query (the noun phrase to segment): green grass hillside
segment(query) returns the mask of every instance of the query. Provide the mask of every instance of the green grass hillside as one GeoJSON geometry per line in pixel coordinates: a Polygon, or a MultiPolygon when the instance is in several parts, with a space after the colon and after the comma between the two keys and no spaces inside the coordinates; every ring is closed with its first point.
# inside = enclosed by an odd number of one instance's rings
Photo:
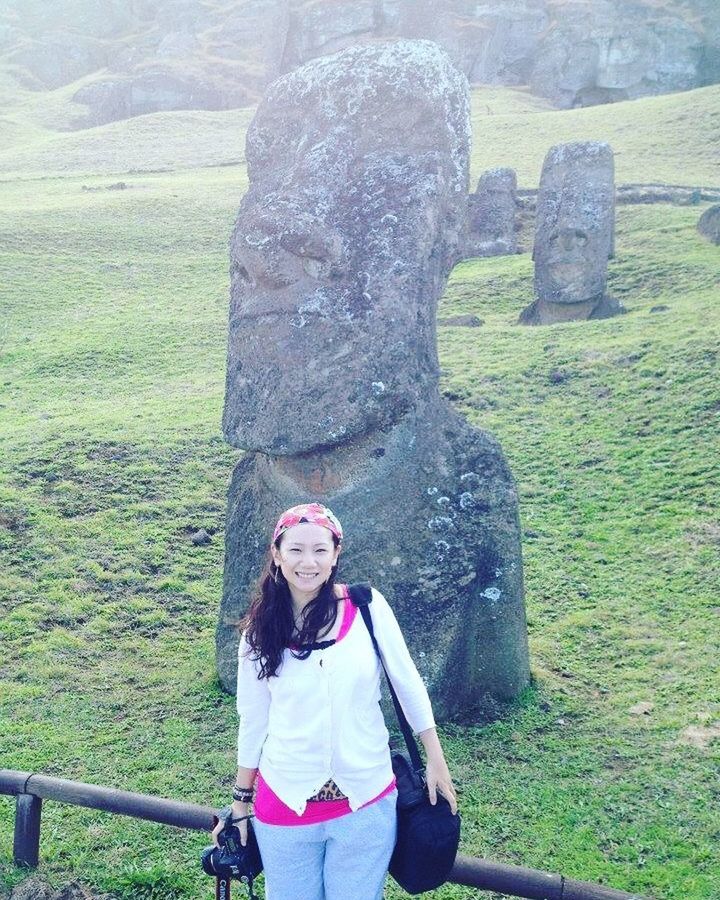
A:
{"type": "Polygon", "coordinates": [[[501,104],[484,103],[482,93],[473,92],[473,122],[474,144],[471,172],[477,177],[488,167],[500,165],[516,168],[519,185],[530,187],[538,185],[543,160],[549,145],[572,140],[604,140],[610,143],[615,153],[617,183],[642,183],[656,181],[673,184],[718,186],[720,178],[720,84],[693,91],[568,111],[518,111],[508,115],[498,114],[501,104]]]}
{"type": "MultiPolygon", "coordinates": [[[[241,158],[246,113],[159,115],[80,133],[54,133],[16,108],[16,147],[1,151],[0,222],[0,646],[0,765],[209,804],[225,800],[234,772],[235,709],[215,679],[213,634],[222,581],[225,489],[237,455],[220,436],[226,338],[228,237],[246,181],[242,166],[204,167],[241,158]],[[213,536],[210,545],[194,547],[189,535],[202,526],[213,536]],[[209,126],[196,135],[176,127],[189,120],[209,126]],[[108,189],[120,175],[127,189],[108,189]]],[[[533,291],[529,255],[463,262],[452,274],[440,314],[476,313],[483,327],[439,329],[443,390],[473,423],[500,438],[518,483],[524,534],[525,571],[534,685],[502,722],[443,730],[462,800],[464,852],[546,869],[670,900],[718,900],[720,881],[716,859],[720,814],[716,791],[720,706],[717,666],[720,581],[718,381],[720,250],[699,238],[694,226],[703,207],[621,207],[609,286],[629,312],[612,320],[529,329],[514,324],[533,291]]],[[[514,164],[527,186],[536,183],[543,155],[554,140],[603,136],[618,150],[618,180],[712,183],[720,90],[707,90],[574,112],[529,111],[516,91],[512,113],[501,114],[505,92],[487,93],[494,116],[475,104],[475,172],[490,164],[514,164]]],[[[50,802],[43,809],[41,870],[59,885],[74,876],[123,900],[208,897],[212,887],[196,864],[205,836],[50,802]]],[[[10,865],[14,804],[0,796],[0,884],[8,888],[24,876],[10,865]]],[[[476,897],[469,889],[446,886],[433,895],[442,900],[476,897]]]]}
{"type": "MultiPolygon", "coordinates": [[[[617,183],[658,181],[696,186],[720,186],[720,84],[693,91],[570,111],[553,110],[547,101],[518,89],[488,87],[472,89],[472,111],[474,136],[471,175],[475,181],[486,167],[504,165],[516,168],[520,186],[537,187],[545,153],[551,144],[571,140],[608,140],[615,151],[617,183]]],[[[253,112],[247,109],[220,112],[188,111],[157,113],[80,131],[67,131],[85,108],[69,101],[77,85],[35,95],[0,84],[4,111],[0,117],[0,127],[7,138],[0,151],[0,179],[57,175],[124,175],[140,171],[190,169],[244,164],[244,134],[253,112]]]]}

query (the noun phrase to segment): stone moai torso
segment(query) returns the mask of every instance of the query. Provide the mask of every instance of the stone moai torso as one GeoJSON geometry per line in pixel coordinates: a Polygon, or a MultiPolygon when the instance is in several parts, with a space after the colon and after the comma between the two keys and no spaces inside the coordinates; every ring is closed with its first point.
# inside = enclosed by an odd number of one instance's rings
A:
{"type": "Polygon", "coordinates": [[[234,690],[238,621],[245,610],[278,512],[298,502],[314,498],[331,506],[343,523],[347,536],[339,567],[342,581],[370,580],[392,603],[441,719],[469,718],[518,693],[529,681],[516,492],[499,445],[489,436],[470,427],[439,395],[435,310],[463,238],[470,130],[467,84],[443,51],[429,41],[401,41],[352,48],[311,62],[271,85],[246,136],[250,187],[241,205],[231,243],[231,297],[224,430],[228,442],[249,451],[236,467],[229,490],[224,591],[217,636],[217,662],[222,684],[234,690]]]}
{"type": "Polygon", "coordinates": [[[464,255],[468,257],[485,257],[517,253],[516,228],[517,192],[517,182],[515,170],[499,167],[488,170],[480,177],[475,193],[468,197],[468,221],[467,242],[464,255]]]}
{"type": "Polygon", "coordinates": [[[520,320],[523,324],[548,324],[565,321],[607,317],[622,311],[622,307],[606,294],[608,260],[614,253],[615,190],[613,153],[609,145],[603,142],[585,141],[558,145],[551,148],[544,161],[538,196],[533,257],[535,265],[534,302],[522,312],[520,320]]]}

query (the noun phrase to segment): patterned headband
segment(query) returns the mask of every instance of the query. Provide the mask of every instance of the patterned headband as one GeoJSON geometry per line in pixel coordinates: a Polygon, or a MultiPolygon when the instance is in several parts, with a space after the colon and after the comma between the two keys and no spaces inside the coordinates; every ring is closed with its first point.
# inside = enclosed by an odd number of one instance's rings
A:
{"type": "Polygon", "coordinates": [[[318,503],[312,503],[297,505],[285,511],[280,517],[275,527],[273,535],[273,544],[289,528],[302,523],[318,524],[330,530],[341,543],[343,536],[342,527],[339,521],[330,509],[318,503]]]}

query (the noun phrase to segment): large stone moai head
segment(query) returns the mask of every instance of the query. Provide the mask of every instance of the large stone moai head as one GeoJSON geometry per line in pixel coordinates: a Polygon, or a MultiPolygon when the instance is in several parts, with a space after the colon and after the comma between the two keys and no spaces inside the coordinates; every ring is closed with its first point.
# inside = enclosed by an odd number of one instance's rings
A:
{"type": "Polygon", "coordinates": [[[608,143],[588,141],[563,144],[552,147],[545,158],[540,181],[533,257],[535,264],[535,304],[524,313],[521,321],[534,322],[528,312],[534,308],[537,323],[598,317],[599,311],[608,307],[608,300],[605,296],[608,260],[614,253],[615,191],[613,153],[608,143]]]}
{"type": "Polygon", "coordinates": [[[250,185],[239,211],[231,243],[231,303],[224,426],[225,438],[235,446],[277,455],[292,455],[342,443],[359,434],[395,423],[424,396],[436,389],[438,377],[435,326],[436,304],[450,270],[457,260],[463,236],[469,141],[468,93],[466,81],[439,47],[429,41],[400,41],[354,48],[313,61],[271,85],[248,131],[246,150],[250,185]]]}
{"type": "Polygon", "coordinates": [[[466,256],[495,256],[515,253],[517,248],[515,225],[517,206],[517,179],[514,169],[497,167],[483,173],[479,180],[475,193],[470,195],[468,205],[468,240],[466,250],[466,256]]]}
{"type": "Polygon", "coordinates": [[[574,142],[555,146],[547,154],[542,170],[538,200],[535,242],[533,256],[535,263],[535,291],[538,298],[555,303],[572,304],[600,299],[606,290],[607,264],[613,250],[614,222],[614,160],[610,145],[602,142],[574,142]]]}

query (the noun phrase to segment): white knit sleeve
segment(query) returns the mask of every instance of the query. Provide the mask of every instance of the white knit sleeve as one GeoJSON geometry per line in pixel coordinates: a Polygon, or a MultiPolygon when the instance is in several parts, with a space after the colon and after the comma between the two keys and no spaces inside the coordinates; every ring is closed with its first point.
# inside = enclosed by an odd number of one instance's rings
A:
{"type": "Polygon", "coordinates": [[[373,587],[372,592],[372,601],[369,606],[376,638],[382,658],[404,713],[411,727],[416,734],[435,726],[435,722],[429,696],[425,685],[411,657],[399,625],[393,612],[385,597],[373,587]]]}
{"type": "Polygon", "coordinates": [[[237,766],[249,768],[257,768],[260,759],[261,751],[267,735],[270,695],[267,679],[258,679],[258,664],[253,660],[249,645],[243,631],[238,648],[238,667],[236,707],[240,719],[238,731],[237,752],[237,766]]]}

